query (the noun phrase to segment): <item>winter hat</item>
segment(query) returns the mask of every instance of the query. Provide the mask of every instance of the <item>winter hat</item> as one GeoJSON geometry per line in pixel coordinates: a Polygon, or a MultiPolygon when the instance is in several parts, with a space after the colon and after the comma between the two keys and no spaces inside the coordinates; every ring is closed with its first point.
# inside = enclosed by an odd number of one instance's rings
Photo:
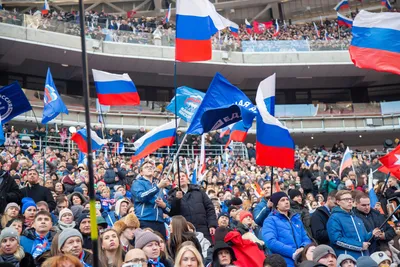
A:
{"type": "Polygon", "coordinates": [[[158,236],[151,232],[143,231],[142,229],[138,229],[134,232],[135,238],[135,248],[137,248],[141,249],[149,243],[153,241],[160,242],[160,238],[158,236]]]}
{"type": "Polygon", "coordinates": [[[124,197],[121,192],[117,191],[116,193],[115,191],[114,198],[116,200],[122,200],[120,199],[124,197]]]}
{"type": "Polygon", "coordinates": [[[6,208],[4,209],[4,213],[6,213],[6,212],[9,208],[14,207],[18,209],[19,211],[20,209],[20,208],[18,204],[14,202],[9,202],[11,203],[7,204],[6,208]]]}
{"type": "Polygon", "coordinates": [[[225,212],[223,212],[219,214],[218,219],[222,217],[227,217],[229,220],[229,214],[225,212]]]}
{"type": "Polygon", "coordinates": [[[353,185],[353,184],[352,180],[348,179],[347,181],[346,179],[345,186],[348,187],[349,187],[353,185]]]}
{"type": "Polygon", "coordinates": [[[327,267],[326,265],[312,261],[310,261],[306,260],[308,261],[304,261],[297,267],[327,267]]]}
{"type": "Polygon", "coordinates": [[[64,229],[59,235],[58,240],[58,249],[61,250],[61,249],[68,238],[77,236],[78,237],[83,241],[83,238],[81,233],[77,230],[73,228],[66,228],[68,229],[64,229]]]}
{"type": "Polygon", "coordinates": [[[96,218],[97,224],[98,226],[102,226],[103,228],[107,228],[108,226],[108,225],[105,219],[101,216],[97,216],[96,218]]]}
{"type": "Polygon", "coordinates": [[[27,197],[24,197],[21,202],[22,202],[22,214],[24,214],[26,210],[27,208],[28,210],[28,208],[33,206],[33,207],[37,208],[35,201],[31,198],[27,197]]]}
{"type": "Polygon", "coordinates": [[[230,214],[232,210],[237,210],[239,209],[235,206],[230,206],[228,209],[228,214],[230,214]]]}
{"type": "Polygon", "coordinates": [[[356,264],[356,259],[352,256],[349,254],[341,254],[337,259],[337,266],[339,266],[340,267],[343,261],[347,260],[351,260],[355,263],[353,264],[356,264]]]}
{"type": "Polygon", "coordinates": [[[136,215],[132,213],[129,214],[123,218],[124,223],[127,225],[127,228],[140,228],[140,223],[136,215]]]}
{"type": "Polygon", "coordinates": [[[336,254],[332,248],[330,246],[326,245],[320,245],[316,247],[313,253],[313,260],[317,262],[322,258],[328,255],[329,254],[331,254],[335,256],[335,258],[337,258],[336,254]]]}
{"type": "Polygon", "coordinates": [[[62,209],[59,213],[59,220],[61,220],[62,216],[69,213],[70,214],[73,216],[73,212],[69,209],[67,208],[62,209]]]}
{"type": "Polygon", "coordinates": [[[369,256],[378,264],[378,265],[382,263],[383,261],[388,260],[389,260],[391,264],[392,262],[392,261],[385,252],[381,251],[378,251],[369,256]]]}
{"type": "Polygon", "coordinates": [[[74,192],[76,192],[82,194],[83,194],[83,190],[82,187],[78,186],[74,188],[74,192]]]}
{"type": "Polygon", "coordinates": [[[276,209],[277,205],[281,198],[286,197],[288,197],[287,194],[281,191],[282,192],[277,192],[272,194],[270,198],[270,200],[273,204],[276,209]]]}
{"type": "Polygon", "coordinates": [[[242,222],[244,218],[248,217],[249,215],[252,219],[253,217],[253,216],[250,212],[246,211],[241,211],[240,214],[240,222],[242,222]]]}
{"type": "Polygon", "coordinates": [[[235,197],[231,199],[230,204],[232,206],[238,206],[242,205],[243,202],[242,201],[240,198],[235,197]]]}
{"type": "Polygon", "coordinates": [[[89,218],[90,220],[90,216],[89,212],[84,212],[78,217],[77,222],[77,227],[79,228],[81,223],[84,219],[89,218]]]}
{"type": "Polygon", "coordinates": [[[81,205],[75,205],[71,206],[71,209],[70,209],[74,217],[75,218],[79,218],[82,213],[82,212],[84,209],[85,208],[81,205]]]}
{"type": "Polygon", "coordinates": [[[369,256],[362,256],[357,259],[357,262],[356,266],[359,267],[378,267],[378,264],[369,256]]]}
{"type": "Polygon", "coordinates": [[[295,189],[291,189],[293,190],[289,190],[288,194],[290,198],[291,199],[292,199],[298,196],[302,196],[302,194],[299,190],[295,189]]]}
{"type": "Polygon", "coordinates": [[[6,227],[1,231],[0,238],[0,244],[4,238],[11,237],[15,238],[18,242],[19,244],[20,240],[20,237],[17,231],[14,227],[6,227]]]}
{"type": "Polygon", "coordinates": [[[228,250],[231,255],[231,258],[232,262],[236,261],[237,259],[235,255],[234,250],[228,244],[223,241],[216,241],[215,244],[213,252],[213,256],[212,256],[214,261],[217,261],[218,257],[218,254],[220,250],[228,250]]]}
{"type": "Polygon", "coordinates": [[[127,227],[127,226],[123,220],[119,220],[115,222],[112,228],[116,231],[119,236],[127,227]]]}

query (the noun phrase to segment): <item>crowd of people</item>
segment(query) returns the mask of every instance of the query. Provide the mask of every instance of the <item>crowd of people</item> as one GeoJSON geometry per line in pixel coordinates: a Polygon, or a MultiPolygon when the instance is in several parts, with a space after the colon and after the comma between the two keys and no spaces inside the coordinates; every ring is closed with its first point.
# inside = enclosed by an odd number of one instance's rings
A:
{"type": "MultiPolygon", "coordinates": [[[[99,254],[100,266],[125,267],[183,267],[226,266],[253,267],[310,266],[347,267],[400,266],[400,226],[395,222],[397,214],[386,220],[396,205],[400,189],[397,178],[391,177],[385,185],[386,175],[378,171],[380,150],[354,152],[353,167],[340,173],[339,166],[347,145],[341,142],[331,147],[297,148],[294,170],[256,166],[254,145],[249,143],[247,147],[248,160],[227,149],[221,156],[207,156],[205,172],[199,174],[193,181],[194,159],[181,157],[173,167],[171,157],[158,157],[156,153],[136,163],[124,155],[108,155],[98,152],[93,163],[96,198],[96,222],[99,233],[99,254]],[[369,174],[371,174],[379,201],[370,198],[368,191],[369,174]],[[174,170],[167,175],[170,168],[174,170]]],[[[36,266],[93,266],[92,222],[89,213],[89,179],[87,165],[78,162],[78,151],[46,147],[43,153],[22,145],[26,130],[21,134],[6,124],[4,130],[8,137],[0,155],[0,211],[1,215],[0,252],[0,265],[27,267],[36,266]]],[[[212,133],[207,138],[209,144],[224,144],[218,133],[212,133]]],[[[146,131],[140,130],[131,138],[138,138],[146,131]]],[[[108,131],[111,137],[122,135],[118,132],[108,131]]],[[[40,138],[43,132],[39,129],[33,134],[40,138]]],[[[58,134],[53,132],[51,139],[58,134]]],[[[189,142],[198,140],[194,137],[189,142]]]]}

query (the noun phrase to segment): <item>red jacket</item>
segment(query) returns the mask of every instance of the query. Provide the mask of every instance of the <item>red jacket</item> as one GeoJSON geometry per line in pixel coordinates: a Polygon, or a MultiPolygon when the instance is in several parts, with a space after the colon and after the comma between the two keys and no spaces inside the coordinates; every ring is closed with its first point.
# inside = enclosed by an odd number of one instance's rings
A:
{"type": "Polygon", "coordinates": [[[237,261],[234,262],[234,264],[240,267],[263,267],[263,263],[265,258],[264,252],[259,249],[257,244],[249,240],[243,239],[240,233],[236,230],[230,232],[225,236],[224,241],[230,245],[233,248],[237,261]]]}

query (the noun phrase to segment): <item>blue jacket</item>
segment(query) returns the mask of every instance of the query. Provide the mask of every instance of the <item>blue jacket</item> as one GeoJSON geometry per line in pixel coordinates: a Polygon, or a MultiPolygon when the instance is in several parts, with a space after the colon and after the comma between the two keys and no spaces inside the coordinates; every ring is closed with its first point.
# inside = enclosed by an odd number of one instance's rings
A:
{"type": "Polygon", "coordinates": [[[134,201],[134,205],[135,213],[139,221],[156,221],[164,223],[163,217],[163,213],[170,213],[170,208],[166,196],[163,191],[159,189],[155,183],[152,184],[150,181],[140,176],[132,185],[131,191],[134,201]],[[166,204],[167,205],[165,209],[162,209],[155,204],[155,202],[158,197],[161,197],[166,204]]]}
{"type": "Polygon", "coordinates": [[[327,229],[330,241],[331,247],[336,251],[336,255],[345,254],[349,254],[357,259],[361,256],[368,256],[369,254],[368,250],[362,251],[362,243],[367,242],[372,235],[372,233],[368,233],[364,225],[362,220],[353,213],[353,211],[349,212],[345,211],[339,207],[335,207],[332,212],[327,224],[327,229]]]}
{"type": "Polygon", "coordinates": [[[119,220],[120,218],[120,216],[119,216],[113,211],[109,212],[103,212],[102,217],[103,215],[103,217],[106,221],[109,227],[112,228],[115,222],[119,220]]]}
{"type": "MultiPolygon", "coordinates": [[[[24,231],[20,238],[20,244],[23,248],[25,253],[32,253],[34,242],[37,238],[35,229],[33,228],[31,228],[24,231]]],[[[56,233],[55,231],[51,230],[46,236],[50,244],[49,245],[51,246],[52,241],[56,233]]],[[[43,251],[44,252],[48,250],[43,251]]]]}
{"type": "Polygon", "coordinates": [[[258,203],[254,209],[253,214],[254,220],[261,228],[263,225],[263,223],[266,218],[267,218],[271,211],[271,210],[267,205],[268,201],[263,197],[260,202],[261,203],[258,203]]]}
{"type": "Polygon", "coordinates": [[[294,267],[294,261],[292,257],[295,251],[299,248],[304,247],[311,242],[304,227],[299,214],[293,214],[289,211],[289,218],[279,212],[275,210],[264,220],[262,231],[263,239],[266,245],[272,253],[278,254],[284,257],[288,267],[294,267]]]}

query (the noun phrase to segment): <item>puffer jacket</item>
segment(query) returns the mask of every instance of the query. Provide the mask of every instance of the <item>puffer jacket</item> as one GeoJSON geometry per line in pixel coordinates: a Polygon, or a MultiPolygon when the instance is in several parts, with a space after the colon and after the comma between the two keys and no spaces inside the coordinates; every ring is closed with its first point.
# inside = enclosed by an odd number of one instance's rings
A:
{"type": "Polygon", "coordinates": [[[291,211],[295,213],[296,213],[300,214],[301,218],[301,219],[306,230],[309,235],[310,237],[311,235],[311,227],[310,229],[311,220],[309,210],[303,205],[302,205],[295,201],[291,200],[290,201],[291,211]]]}
{"type": "Polygon", "coordinates": [[[287,217],[276,210],[274,210],[264,222],[262,230],[263,238],[264,242],[271,252],[281,255],[285,260],[288,267],[294,267],[294,261],[292,257],[296,250],[307,245],[311,242],[304,227],[299,214],[294,214],[293,212],[289,212],[289,217],[287,217]]]}
{"type": "Polygon", "coordinates": [[[199,232],[195,232],[196,237],[200,244],[202,249],[201,253],[204,259],[205,258],[207,257],[207,252],[208,250],[211,246],[211,242],[207,239],[205,238],[203,233],[199,232]]]}
{"type": "Polygon", "coordinates": [[[311,217],[311,225],[312,235],[314,239],[319,243],[317,244],[323,244],[330,245],[329,238],[326,226],[329,218],[330,216],[330,212],[329,212],[327,207],[323,206],[322,207],[318,207],[311,217]]]}
{"type": "MultiPolygon", "coordinates": [[[[34,243],[34,242],[37,238],[35,229],[33,228],[31,228],[24,231],[20,239],[20,244],[23,248],[25,253],[31,253],[34,243]]],[[[57,232],[53,230],[50,230],[46,237],[50,244],[57,232]]]]}
{"type": "Polygon", "coordinates": [[[140,221],[155,221],[160,222],[164,224],[163,213],[170,213],[170,207],[163,194],[157,186],[156,183],[152,183],[148,180],[140,176],[136,181],[133,182],[131,190],[134,200],[134,206],[135,214],[140,221]],[[166,206],[165,210],[159,207],[154,203],[158,197],[162,197],[167,206],[166,206]]]}
{"type": "Polygon", "coordinates": [[[271,211],[271,210],[268,206],[268,201],[263,197],[260,202],[260,203],[257,204],[253,211],[253,217],[255,222],[261,227],[263,226],[263,223],[266,218],[267,218],[271,211]]]}
{"type": "Polygon", "coordinates": [[[367,242],[372,235],[372,233],[368,233],[364,225],[363,221],[352,212],[347,212],[339,207],[334,207],[331,215],[329,219],[327,224],[327,228],[331,247],[336,251],[336,255],[345,254],[350,254],[356,259],[362,256],[369,256],[368,250],[362,250],[363,242],[367,242]]]}

